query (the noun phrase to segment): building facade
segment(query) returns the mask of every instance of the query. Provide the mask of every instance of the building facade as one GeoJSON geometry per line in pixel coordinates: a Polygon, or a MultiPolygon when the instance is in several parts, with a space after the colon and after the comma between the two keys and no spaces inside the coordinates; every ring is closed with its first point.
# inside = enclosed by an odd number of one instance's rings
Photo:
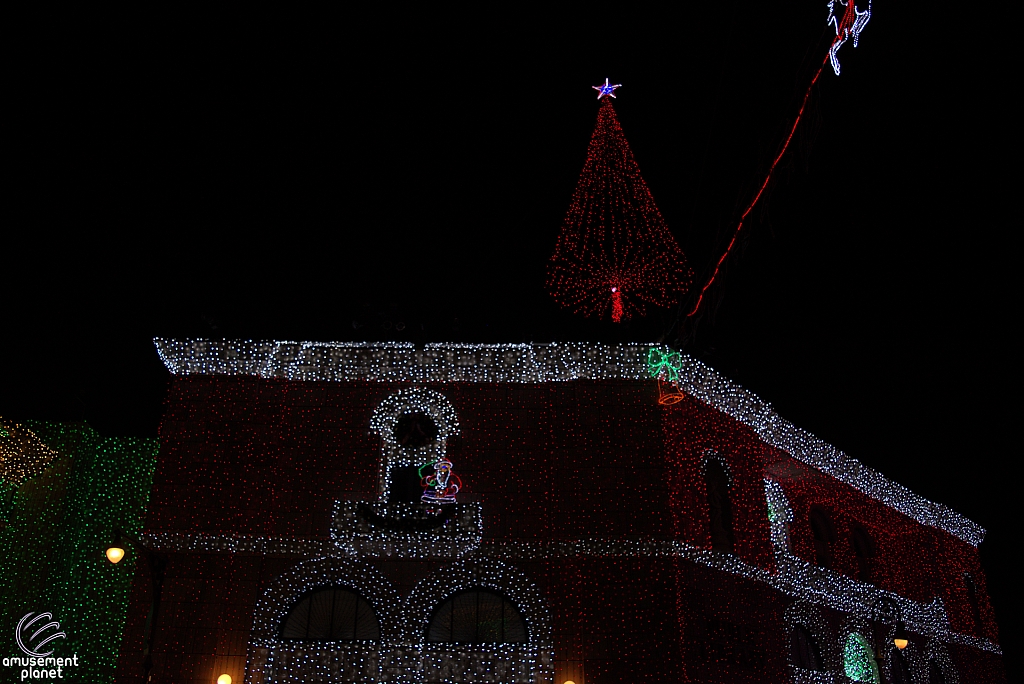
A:
{"type": "Polygon", "coordinates": [[[777,416],[768,404],[693,359],[676,357],[672,388],[652,378],[670,350],[639,344],[458,345],[255,342],[157,339],[157,351],[174,376],[160,433],[161,446],[143,540],[156,560],[135,575],[117,680],[213,684],[224,673],[235,682],[742,682],[1004,682],[996,627],[976,549],[985,531],[958,514],[909,491],[777,416]]]}

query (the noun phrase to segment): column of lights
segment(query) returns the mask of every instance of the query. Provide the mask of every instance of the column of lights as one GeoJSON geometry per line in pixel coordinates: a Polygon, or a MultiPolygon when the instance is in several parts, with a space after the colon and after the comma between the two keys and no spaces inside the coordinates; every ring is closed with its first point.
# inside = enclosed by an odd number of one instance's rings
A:
{"type": "Polygon", "coordinates": [[[665,223],[641,174],[615,113],[611,98],[616,96],[609,90],[620,86],[601,87],[599,112],[583,168],[553,254],[548,263],[547,289],[560,305],[584,316],[609,317],[615,324],[636,315],[644,315],[648,307],[666,307],[676,304],[689,288],[693,276],[684,254],[665,223]]]}
{"type": "MultiPolygon", "coordinates": [[[[402,367],[408,382],[421,382],[418,368],[430,367],[433,389],[448,397],[457,410],[465,435],[467,489],[484,497],[487,537],[476,552],[530,569],[529,575],[547,595],[552,569],[572,558],[599,560],[621,575],[643,567],[656,576],[673,577],[672,563],[682,560],[685,566],[711,568],[844,611],[860,611],[872,589],[837,572],[821,570],[798,556],[809,557],[803,514],[812,494],[845,507],[848,500],[883,517],[882,525],[907,524],[912,535],[919,529],[884,507],[808,468],[802,477],[815,487],[790,493],[791,484],[778,474],[806,467],[765,443],[758,430],[739,427],[722,413],[745,412],[763,419],[757,397],[717,384],[713,373],[691,381],[701,371],[685,362],[681,375],[693,395],[727,396],[729,411],[688,400],[672,408],[658,408],[642,383],[607,382],[623,371],[646,373],[646,346],[638,345],[623,364],[623,349],[574,347],[575,359],[556,353],[548,346],[507,345],[500,352],[488,346],[448,345],[441,350],[360,350],[375,356],[357,371],[378,373],[383,365],[402,367]],[[701,519],[699,501],[687,501],[681,494],[701,489],[690,457],[712,447],[729,458],[730,472],[737,484],[737,554],[720,554],[702,549],[706,542],[691,533],[683,546],[662,544],[671,538],[635,544],[624,540],[571,538],[554,546],[545,542],[561,528],[552,525],[552,501],[560,501],[562,476],[551,465],[563,461],[578,472],[578,459],[561,451],[568,435],[580,440],[579,449],[602,454],[610,447],[603,436],[611,428],[625,445],[682,443],[678,468],[692,473],[693,485],[673,479],[675,518],[701,519]],[[798,555],[780,559],[772,548],[764,485],[766,463],[787,489],[795,515],[794,542],[798,555]],[[502,505],[499,491],[483,485],[503,471],[489,471],[478,463],[486,448],[501,444],[500,451],[536,475],[521,498],[502,505]],[[686,435],[650,435],[652,413],[698,413],[679,424],[686,435]],[[609,411],[597,412],[606,392],[630,399],[608,403],[609,411]],[[564,384],[572,375],[598,377],[606,382],[564,384]],[[496,376],[524,378],[513,385],[494,385],[496,376]],[[576,423],[588,415],[598,418],[593,429],[576,423]],[[494,510],[508,509],[507,519],[494,518],[494,510]],[[526,393],[535,399],[516,399],[516,393],[526,393]],[[549,436],[538,442],[540,431],[549,436]],[[423,353],[422,365],[414,357],[423,353]]],[[[195,397],[207,393],[218,383],[240,396],[260,395],[262,404],[224,410],[239,415],[263,415],[260,406],[279,405],[280,417],[264,419],[280,427],[280,436],[261,437],[257,451],[266,443],[314,443],[340,429],[338,419],[342,412],[365,433],[371,408],[401,387],[401,382],[351,386],[319,381],[318,375],[354,374],[352,368],[339,368],[339,358],[324,352],[319,363],[305,363],[302,372],[310,382],[289,383],[248,378],[196,379],[195,397]],[[357,393],[360,408],[328,411],[331,397],[357,393]],[[302,421],[287,418],[301,410],[302,421]]],[[[916,633],[997,652],[999,648],[987,641],[966,639],[943,628],[931,603],[906,608],[913,617],[908,623],[916,633]],[[935,619],[939,629],[930,632],[927,623],[935,619]]],[[[372,495],[376,465],[347,464],[361,473],[360,487],[334,479],[333,492],[360,490],[372,495]]],[[[272,377],[314,357],[311,347],[284,364],[265,364],[272,377]]],[[[578,507],[574,515],[588,525],[599,520],[578,507]]],[[[379,443],[369,440],[356,450],[378,453],[379,443]]],[[[901,552],[892,562],[908,562],[901,552]]],[[[596,491],[591,500],[600,500],[605,493],[596,491]]],[[[662,645],[651,645],[651,659],[662,645]]],[[[323,549],[322,539],[308,542],[323,549]]],[[[963,544],[948,538],[943,544],[963,544]]],[[[346,454],[354,447],[346,441],[346,454]]]]}

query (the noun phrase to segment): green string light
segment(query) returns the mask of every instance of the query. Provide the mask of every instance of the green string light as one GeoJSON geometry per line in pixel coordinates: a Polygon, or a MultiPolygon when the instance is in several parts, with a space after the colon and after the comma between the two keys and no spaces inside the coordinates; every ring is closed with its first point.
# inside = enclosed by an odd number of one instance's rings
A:
{"type": "Polygon", "coordinates": [[[105,559],[104,552],[111,545],[116,528],[135,534],[140,533],[148,500],[159,443],[155,439],[103,438],[87,425],[28,421],[21,425],[5,424],[2,438],[10,441],[11,434],[27,433],[29,439],[48,448],[41,451],[58,454],[22,481],[3,481],[0,502],[0,590],[0,631],[12,637],[18,621],[28,612],[50,612],[68,637],[51,642],[54,657],[78,656],[79,666],[66,674],[74,681],[112,682],[126,617],[128,595],[135,572],[135,553],[128,545],[126,558],[116,566],[105,559]]]}
{"type": "Polygon", "coordinates": [[[872,650],[865,637],[856,633],[851,633],[848,637],[843,653],[844,670],[847,677],[856,682],[866,682],[877,683],[879,679],[877,665],[873,657],[872,650]]]}

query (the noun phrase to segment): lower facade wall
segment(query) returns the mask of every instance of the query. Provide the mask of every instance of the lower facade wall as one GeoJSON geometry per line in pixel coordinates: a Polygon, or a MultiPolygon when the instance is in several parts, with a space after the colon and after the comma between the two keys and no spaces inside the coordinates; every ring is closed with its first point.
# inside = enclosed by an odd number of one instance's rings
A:
{"type": "Polygon", "coordinates": [[[679,563],[681,589],[678,608],[683,626],[684,659],[690,682],[764,682],[789,681],[788,641],[783,616],[788,600],[782,594],[759,583],[689,563],[679,563]]]}
{"type": "MultiPolygon", "coordinates": [[[[378,645],[347,647],[358,667],[333,652],[279,653],[274,667],[261,667],[271,652],[252,643],[257,602],[274,579],[308,561],[300,558],[241,554],[169,554],[154,649],[151,683],[213,684],[219,674],[230,674],[233,682],[362,681],[524,682],[531,681],[561,683],[569,679],[578,684],[609,684],[623,682],[701,682],[742,683],[806,681],[849,682],[843,674],[842,643],[851,631],[861,632],[873,643],[887,643],[881,626],[788,597],[763,584],[677,558],[576,557],[506,562],[538,588],[550,617],[550,633],[542,646],[493,648],[494,659],[472,647],[447,650],[443,645],[415,644],[407,637],[378,645]],[[795,624],[805,625],[821,645],[823,673],[795,672],[790,665],[789,633],[795,624]],[[290,660],[305,663],[305,669],[282,667],[290,660]]],[[[927,655],[938,649],[959,675],[949,682],[1004,682],[1001,657],[962,646],[932,644],[916,635],[906,653],[916,673],[914,681],[927,681],[927,655]]],[[[132,592],[128,622],[117,671],[116,682],[144,681],[144,633],[151,599],[151,578],[146,568],[140,568],[132,592]]],[[[403,602],[420,580],[445,572],[445,563],[422,561],[370,561],[365,564],[389,582],[403,602]]],[[[884,681],[890,681],[887,659],[880,662],[884,681]]]]}
{"type": "Polygon", "coordinates": [[[1001,656],[960,645],[949,645],[948,651],[954,666],[960,674],[960,680],[961,684],[969,682],[1000,684],[1007,682],[1007,676],[1001,656]]]}

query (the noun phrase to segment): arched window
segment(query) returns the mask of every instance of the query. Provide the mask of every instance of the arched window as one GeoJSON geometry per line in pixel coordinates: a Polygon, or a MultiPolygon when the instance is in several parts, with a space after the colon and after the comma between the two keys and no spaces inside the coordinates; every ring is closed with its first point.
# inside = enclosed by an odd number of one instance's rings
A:
{"type": "Polygon", "coordinates": [[[968,600],[972,613],[972,617],[974,621],[974,628],[976,636],[982,636],[982,629],[980,611],[979,591],[976,583],[973,577],[970,573],[964,573],[964,581],[967,592],[968,600]]]}
{"type": "Polygon", "coordinates": [[[808,630],[803,625],[797,625],[791,635],[791,648],[792,662],[795,667],[809,670],[822,671],[822,660],[819,647],[808,630]]]}
{"type": "Polygon", "coordinates": [[[306,595],[296,604],[283,623],[281,635],[284,639],[319,641],[339,641],[378,640],[380,636],[379,622],[371,605],[354,591],[339,587],[326,587],[316,589],[306,595]]]}
{"type": "Polygon", "coordinates": [[[875,548],[874,541],[870,534],[865,528],[858,526],[853,529],[852,534],[852,543],[857,563],[857,580],[868,583],[872,582],[872,560],[875,554],[875,548]]]}
{"type": "Polygon", "coordinates": [[[809,519],[814,541],[816,563],[823,568],[831,568],[833,560],[832,545],[836,539],[835,529],[830,516],[822,508],[812,508],[809,514],[809,519]]]}
{"type": "Polygon", "coordinates": [[[734,548],[735,542],[733,531],[733,519],[729,494],[730,483],[728,474],[722,463],[716,458],[707,458],[705,468],[705,480],[709,510],[710,523],[711,549],[732,552],[734,548]]]}
{"type": "Polygon", "coordinates": [[[935,658],[929,659],[929,675],[928,684],[947,684],[947,680],[941,667],[935,658]]]}
{"type": "MultiPolygon", "coordinates": [[[[400,415],[392,431],[395,442],[403,449],[418,449],[436,442],[439,432],[437,425],[433,419],[422,411],[414,411],[400,415]]],[[[419,465],[396,466],[391,469],[390,476],[391,480],[388,499],[390,503],[406,502],[411,503],[419,503],[423,494],[419,465]]]]}
{"type": "Polygon", "coordinates": [[[420,448],[428,445],[436,441],[439,433],[437,425],[432,418],[422,411],[414,411],[400,415],[394,427],[393,434],[396,441],[401,447],[412,448],[420,448]]]}
{"type": "Polygon", "coordinates": [[[451,596],[438,606],[431,619],[427,632],[427,642],[464,643],[522,643],[527,641],[527,630],[517,607],[502,595],[485,589],[471,589],[451,596]]]}

